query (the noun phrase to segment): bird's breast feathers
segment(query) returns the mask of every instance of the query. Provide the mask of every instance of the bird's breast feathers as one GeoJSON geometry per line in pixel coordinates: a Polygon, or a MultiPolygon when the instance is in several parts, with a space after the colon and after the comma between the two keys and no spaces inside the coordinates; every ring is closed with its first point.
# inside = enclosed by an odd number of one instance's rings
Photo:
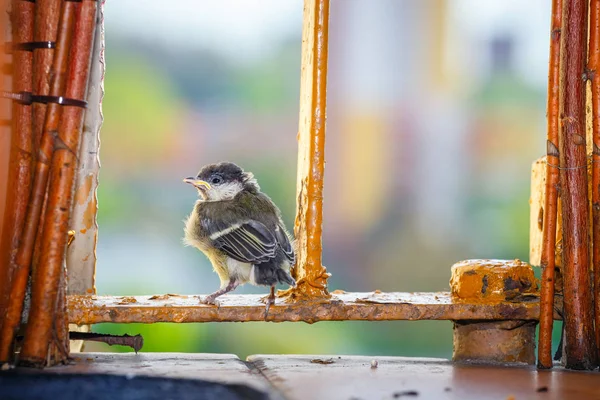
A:
{"type": "Polygon", "coordinates": [[[199,215],[194,209],[185,222],[184,235],[184,244],[188,246],[192,246],[197,248],[202,251],[207,250],[210,245],[210,238],[202,235],[200,231],[201,227],[199,223],[199,215]]]}

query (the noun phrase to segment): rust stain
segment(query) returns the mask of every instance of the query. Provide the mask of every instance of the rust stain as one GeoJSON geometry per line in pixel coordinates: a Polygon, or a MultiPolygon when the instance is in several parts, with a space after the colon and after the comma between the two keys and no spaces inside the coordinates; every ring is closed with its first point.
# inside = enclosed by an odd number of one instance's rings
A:
{"type": "Polygon", "coordinates": [[[85,234],[87,231],[88,230],[84,228],[80,230],[80,233],[85,234]]]}
{"type": "Polygon", "coordinates": [[[75,200],[77,204],[81,205],[85,204],[88,199],[89,199],[92,188],[93,181],[94,175],[88,175],[84,180],[82,184],[78,188],[75,195],[75,200]]]}
{"type": "Polygon", "coordinates": [[[88,204],[88,205],[83,214],[83,221],[84,229],[90,229],[92,228],[95,221],[96,214],[97,208],[97,201],[94,195],[91,200],[88,204]]]}
{"type": "Polygon", "coordinates": [[[137,303],[137,299],[135,297],[127,296],[123,296],[125,297],[121,297],[121,300],[116,304],[130,304],[137,303]]]}

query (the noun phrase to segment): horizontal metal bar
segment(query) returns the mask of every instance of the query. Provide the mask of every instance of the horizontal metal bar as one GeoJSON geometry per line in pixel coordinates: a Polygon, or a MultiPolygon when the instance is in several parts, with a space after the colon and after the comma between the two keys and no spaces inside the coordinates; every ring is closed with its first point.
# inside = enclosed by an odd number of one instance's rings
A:
{"type": "MultiPolygon", "coordinates": [[[[69,322],[80,325],[111,322],[116,323],[145,323],[168,322],[184,323],[197,322],[238,322],[263,321],[282,322],[286,321],[314,323],[320,321],[364,320],[369,321],[400,320],[537,320],[539,316],[539,303],[536,297],[523,298],[519,301],[508,301],[488,303],[456,300],[448,292],[430,293],[386,293],[382,292],[354,293],[335,291],[329,299],[318,298],[288,303],[278,299],[265,319],[265,305],[261,295],[228,295],[220,297],[220,307],[200,304],[197,296],[177,295],[135,296],[127,297],[109,296],[75,295],[68,296],[69,322]]],[[[559,319],[558,313],[555,318],[559,319]]]]}

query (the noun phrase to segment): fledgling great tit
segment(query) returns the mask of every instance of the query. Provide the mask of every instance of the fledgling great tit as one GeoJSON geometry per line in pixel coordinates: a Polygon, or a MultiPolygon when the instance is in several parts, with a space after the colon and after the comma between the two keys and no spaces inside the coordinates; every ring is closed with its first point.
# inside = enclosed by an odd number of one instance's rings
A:
{"type": "Polygon", "coordinates": [[[205,165],[196,176],[184,179],[184,182],[191,184],[197,189],[199,197],[191,213],[185,222],[185,233],[184,242],[201,250],[210,260],[221,281],[221,288],[200,301],[206,304],[216,304],[216,298],[235,289],[239,285],[249,282],[253,284],[271,286],[271,291],[266,306],[266,313],[275,300],[274,286],[279,283],[295,286],[295,281],[288,271],[295,261],[295,255],[289,235],[282,220],[280,211],[268,196],[261,192],[258,184],[252,173],[243,171],[238,165],[228,162],[205,165]]]}

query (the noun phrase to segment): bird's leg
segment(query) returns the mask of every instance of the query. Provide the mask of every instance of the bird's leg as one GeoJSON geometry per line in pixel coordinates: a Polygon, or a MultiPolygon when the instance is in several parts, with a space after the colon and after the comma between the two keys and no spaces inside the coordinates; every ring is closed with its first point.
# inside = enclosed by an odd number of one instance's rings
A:
{"type": "Polygon", "coordinates": [[[216,298],[222,295],[232,291],[238,287],[239,285],[238,281],[231,279],[233,280],[229,280],[228,284],[224,287],[223,287],[211,294],[200,300],[201,303],[206,304],[214,305],[217,304],[216,298]]]}
{"type": "Polygon", "coordinates": [[[275,287],[273,284],[270,289],[270,293],[269,295],[266,299],[265,320],[267,319],[268,314],[270,307],[270,306],[275,304],[275,287]]]}

